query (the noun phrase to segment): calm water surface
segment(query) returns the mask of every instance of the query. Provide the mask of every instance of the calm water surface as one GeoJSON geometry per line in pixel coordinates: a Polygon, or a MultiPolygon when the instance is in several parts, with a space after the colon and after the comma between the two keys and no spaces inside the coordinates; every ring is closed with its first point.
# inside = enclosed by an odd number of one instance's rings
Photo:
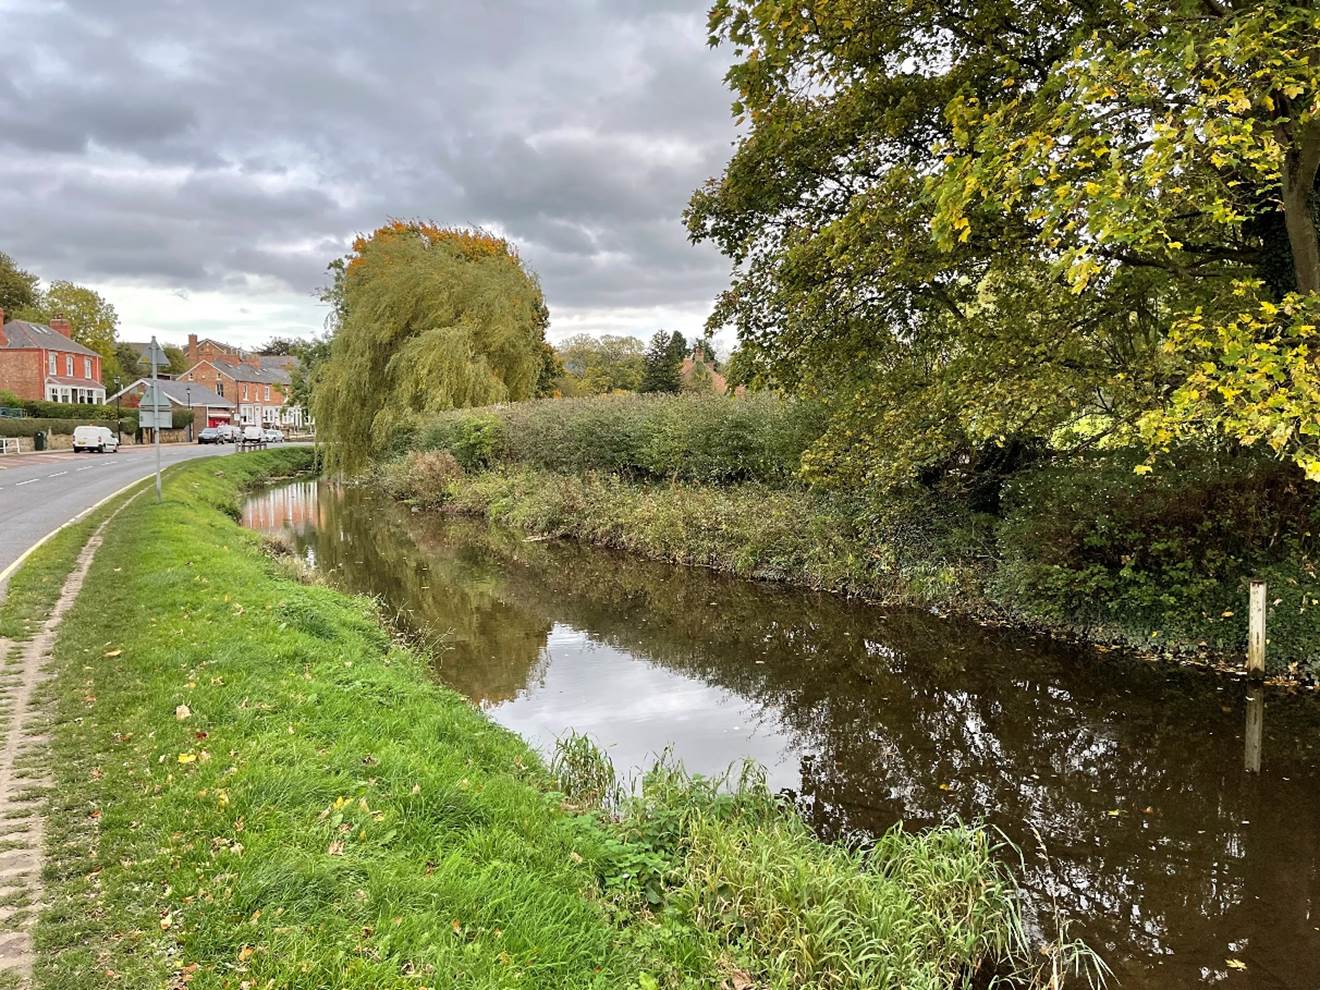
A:
{"type": "Polygon", "coordinates": [[[997,826],[1024,851],[1023,877],[1038,913],[1076,918],[1075,931],[1102,953],[1122,988],[1222,986],[1320,990],[1320,699],[1269,692],[1249,698],[1244,685],[1193,671],[1126,661],[910,610],[878,609],[557,542],[537,542],[472,521],[420,515],[359,490],[303,481],[258,495],[245,508],[249,527],[290,533],[304,554],[345,590],[379,595],[419,632],[446,637],[437,676],[544,751],[569,728],[588,733],[607,747],[619,769],[643,766],[668,745],[691,770],[714,773],[747,756],[766,765],[772,785],[790,792],[821,835],[938,823],[951,813],[997,826]],[[1256,757],[1247,724],[1263,725],[1256,757]],[[1259,758],[1259,774],[1244,772],[1244,762],[1259,758]]]}

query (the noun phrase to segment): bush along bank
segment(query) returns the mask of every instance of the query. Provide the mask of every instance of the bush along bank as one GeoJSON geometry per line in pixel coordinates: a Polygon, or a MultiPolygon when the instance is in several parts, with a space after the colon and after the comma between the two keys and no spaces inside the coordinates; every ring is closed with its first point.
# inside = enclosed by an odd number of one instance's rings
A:
{"type": "Polygon", "coordinates": [[[956,465],[883,493],[807,486],[797,481],[796,465],[822,428],[818,410],[768,397],[632,397],[534,402],[448,413],[423,421],[401,435],[375,477],[393,495],[423,506],[477,513],[533,532],[584,539],[661,559],[895,602],[956,611],[1087,640],[1239,667],[1246,642],[1247,583],[1261,577],[1270,587],[1268,670],[1285,678],[1314,680],[1320,673],[1320,486],[1306,481],[1295,467],[1249,451],[1178,450],[1163,456],[1154,472],[1140,473],[1141,455],[1120,449],[1061,459],[1038,451],[1003,471],[956,465]]]}
{"type": "Polygon", "coordinates": [[[71,990],[106,986],[407,988],[464,987],[958,987],[997,973],[1044,981],[1076,955],[1027,953],[1014,885],[978,829],[955,825],[921,834],[892,832],[864,853],[823,846],[770,796],[754,773],[724,789],[660,766],[632,798],[614,793],[609,765],[582,740],[567,740],[550,773],[524,743],[429,678],[424,658],[386,633],[372,602],[301,581],[236,522],[241,492],[264,477],[310,467],[307,451],[289,449],[186,464],[168,474],[163,505],[139,499],[111,522],[78,601],[63,624],[55,655],[46,903],[38,931],[38,985],[71,990]]]}

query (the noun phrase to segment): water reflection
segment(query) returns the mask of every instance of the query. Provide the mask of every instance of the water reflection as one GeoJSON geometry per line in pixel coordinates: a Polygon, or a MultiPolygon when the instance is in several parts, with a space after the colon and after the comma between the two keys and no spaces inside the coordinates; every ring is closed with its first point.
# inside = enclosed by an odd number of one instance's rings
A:
{"type": "Polygon", "coordinates": [[[285,528],[346,589],[381,595],[416,630],[445,637],[438,675],[511,727],[542,747],[571,727],[607,743],[619,767],[637,766],[668,743],[693,770],[715,771],[747,755],[761,761],[823,835],[936,822],[951,814],[989,820],[1021,847],[1035,905],[1084,920],[1081,932],[1112,964],[1122,987],[1192,986],[1222,980],[1241,987],[1320,987],[1320,712],[1312,700],[1272,696],[1268,734],[1263,725],[1264,693],[1244,699],[1240,685],[1167,666],[1119,663],[1005,632],[904,610],[855,607],[833,597],[773,588],[554,542],[537,543],[469,521],[419,516],[360,492],[304,483],[252,500],[248,519],[263,528],[285,528]],[[1229,956],[1246,961],[1246,971],[1228,971],[1229,956]]]}

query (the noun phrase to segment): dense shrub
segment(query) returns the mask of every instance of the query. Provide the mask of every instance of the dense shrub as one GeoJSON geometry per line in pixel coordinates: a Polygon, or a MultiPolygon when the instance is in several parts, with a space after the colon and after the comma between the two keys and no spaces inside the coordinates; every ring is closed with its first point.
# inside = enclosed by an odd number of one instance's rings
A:
{"type": "Polygon", "coordinates": [[[416,437],[421,448],[448,450],[466,470],[478,470],[501,462],[565,472],[607,470],[638,478],[694,481],[717,484],[752,480],[787,485],[795,479],[803,450],[819,435],[822,419],[813,407],[763,394],[741,397],[694,395],[670,396],[606,396],[569,400],[545,400],[442,413],[424,422],[416,437]]]}
{"type": "MultiPolygon", "coordinates": [[[[31,417],[51,419],[111,420],[115,419],[115,407],[111,405],[61,403],[42,400],[30,400],[20,399],[12,393],[0,390],[0,406],[23,409],[31,417]]],[[[121,414],[132,410],[121,410],[121,414]]]]}
{"type": "Polygon", "coordinates": [[[1047,621],[1108,630],[1122,629],[1149,642],[1174,639],[1237,651],[1245,645],[1247,581],[1260,576],[1271,583],[1270,649],[1278,655],[1320,656],[1320,584],[1315,575],[1320,524],[1320,491],[1290,465],[1242,451],[1222,455],[1188,452],[1168,459],[1149,475],[1135,474],[1136,456],[1113,453],[1027,472],[1008,485],[1006,515],[997,533],[1001,560],[992,589],[1014,612],[1047,621]]]}
{"type": "MultiPolygon", "coordinates": [[[[9,437],[32,437],[38,432],[46,432],[62,435],[71,435],[76,427],[83,425],[92,425],[105,426],[113,430],[116,426],[113,420],[107,421],[94,417],[72,418],[50,418],[27,417],[19,419],[0,418],[0,436],[9,437]]],[[[120,421],[121,431],[131,436],[137,427],[136,418],[127,417],[120,421]]]]}
{"type": "Polygon", "coordinates": [[[445,450],[413,451],[402,459],[387,463],[381,471],[380,484],[394,498],[414,501],[428,505],[439,505],[447,499],[450,484],[462,476],[463,470],[456,458],[445,450]]]}

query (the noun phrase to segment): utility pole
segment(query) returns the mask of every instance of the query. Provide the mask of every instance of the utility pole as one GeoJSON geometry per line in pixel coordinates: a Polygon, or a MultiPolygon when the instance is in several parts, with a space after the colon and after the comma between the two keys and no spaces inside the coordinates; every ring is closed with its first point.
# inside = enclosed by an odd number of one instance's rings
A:
{"type": "MultiPolygon", "coordinates": [[[[160,394],[158,383],[158,365],[168,359],[158,344],[155,336],[152,336],[149,350],[151,369],[151,416],[155,431],[156,471],[155,486],[158,503],[162,501],[161,466],[161,436],[160,417],[161,413],[160,394]]],[[[166,409],[170,409],[167,402],[166,409]]]]}

